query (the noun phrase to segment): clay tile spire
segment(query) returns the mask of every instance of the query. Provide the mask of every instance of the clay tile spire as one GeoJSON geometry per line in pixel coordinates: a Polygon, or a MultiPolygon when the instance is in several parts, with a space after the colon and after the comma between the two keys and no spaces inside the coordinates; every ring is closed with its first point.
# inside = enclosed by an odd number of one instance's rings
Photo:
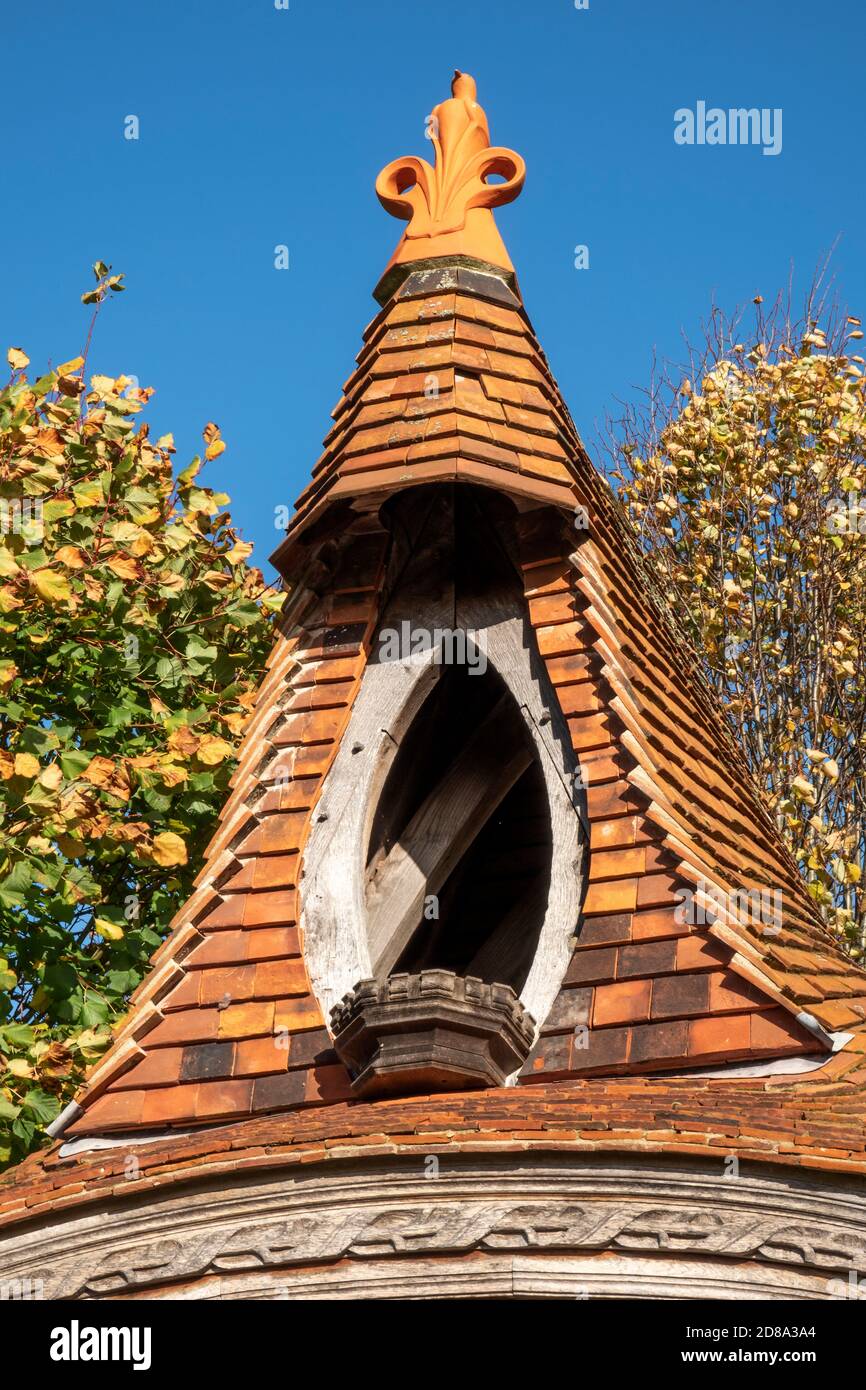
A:
{"type": "Polygon", "coordinates": [[[447,257],[469,258],[514,271],[490,210],[516,199],[525,180],[525,163],[513,150],[491,145],[486,113],[476,100],[476,82],[470,75],[457,70],[451,83],[451,97],[436,106],[427,120],[427,132],[436,154],[433,167],[424,159],[409,155],[390,162],[378,175],[375,191],[386,210],[409,223],[387,267],[447,257]],[[494,173],[506,180],[501,183],[486,182],[494,173]]]}

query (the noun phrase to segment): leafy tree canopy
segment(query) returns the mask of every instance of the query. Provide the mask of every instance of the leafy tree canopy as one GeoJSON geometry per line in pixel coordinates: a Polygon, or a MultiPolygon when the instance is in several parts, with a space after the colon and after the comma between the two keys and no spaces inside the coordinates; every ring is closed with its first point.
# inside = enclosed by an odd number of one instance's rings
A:
{"type": "MultiPolygon", "coordinates": [[[[147,424],[135,421],[153,392],[135,387],[127,377],[87,376],[82,356],[31,380],[26,353],[14,347],[7,354],[12,377],[0,394],[0,1115],[0,1166],[33,1148],[109,1040],[109,1030],[187,893],[226,792],[236,749],[272,640],[273,616],[283,602],[245,562],[252,548],[233,529],[225,495],[201,485],[200,469],[226,448],[215,423],[205,426],[203,454],[174,479],[171,435],[151,441],[147,424]]],[[[99,261],[86,302],[99,306],[123,281],[99,261]]]]}
{"type": "Polygon", "coordinates": [[[609,429],[613,481],[635,525],[666,601],[675,607],[704,659],[704,666],[818,904],[854,957],[862,957],[866,940],[866,388],[860,319],[837,313],[821,294],[819,279],[798,322],[782,298],[767,312],[759,295],[752,328],[714,312],[703,341],[682,367],[658,374],[643,403],[609,429]]]}

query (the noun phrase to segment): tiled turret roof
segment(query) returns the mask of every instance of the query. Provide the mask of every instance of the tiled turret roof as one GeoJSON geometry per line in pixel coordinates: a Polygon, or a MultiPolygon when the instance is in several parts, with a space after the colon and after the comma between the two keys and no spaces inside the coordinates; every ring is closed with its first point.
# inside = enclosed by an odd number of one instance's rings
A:
{"type": "MultiPolygon", "coordinates": [[[[416,485],[475,483],[508,495],[517,506],[526,612],[586,785],[589,873],[576,950],[517,1088],[555,1086],[557,1113],[593,1105],[615,1104],[648,1145],[679,1143],[677,1125],[661,1123],[649,1113],[676,1093],[676,1081],[602,1084],[600,1076],[680,1071],[795,1056],[819,1061],[843,1045],[844,1056],[784,1084],[785,1106],[833,1078],[859,1075],[860,1043],[831,1034],[857,1033],[866,1018],[866,977],[831,939],[748,771],[694,652],[663,608],[619,505],[588,459],[528,318],[486,200],[478,194],[486,122],[458,81],[457,110],[439,111],[453,151],[463,119],[474,173],[457,187],[481,199],[461,217],[455,198],[410,209],[412,222],[381,284],[382,309],[369,327],[314,473],[276,558],[292,591],[224,810],[193,895],[180,912],[107,1057],[94,1068],[63,1138],[262,1121],[267,1113],[331,1106],[339,1135],[352,1131],[349,1076],[334,1051],[305,964],[301,928],[304,846],[360,686],[382,606],[389,534],[378,513],[384,499],[416,485]],[[687,899],[697,916],[682,920],[687,899]]],[[[477,1114],[528,1115],[535,1102],[493,1089],[461,1103],[477,1114]]],[[[701,1082],[701,1096],[741,1084],[744,1115],[755,1110],[756,1084],[701,1082]]],[[[842,1158],[863,1147],[860,1110],[839,1141],[842,1158]]],[[[391,165],[379,181],[386,206],[408,191],[391,165]]],[[[513,197],[523,169],[496,150],[497,173],[513,168],[507,192],[513,197]]],[[[797,1148],[780,1100],[783,1153],[797,1148]]],[[[376,1131],[375,1106],[365,1105],[364,1128],[376,1131]]],[[[326,1119],[303,1122],[310,1134],[328,1131],[326,1119]]]]}

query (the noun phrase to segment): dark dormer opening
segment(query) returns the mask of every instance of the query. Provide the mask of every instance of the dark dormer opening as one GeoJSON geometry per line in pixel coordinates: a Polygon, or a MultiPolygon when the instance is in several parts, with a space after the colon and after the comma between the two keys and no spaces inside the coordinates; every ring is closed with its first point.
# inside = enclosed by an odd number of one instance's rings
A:
{"type": "Polygon", "coordinates": [[[404,739],[384,786],[374,820],[367,859],[367,906],[373,927],[382,911],[395,915],[399,908],[388,896],[389,868],[399,863],[406,885],[415,878],[405,861],[424,872],[426,891],[379,968],[385,974],[441,969],[509,985],[519,995],[534,956],[548,898],[552,850],[550,811],[538,755],[518,704],[501,678],[489,668],[479,676],[463,665],[446,668],[404,739]]]}
{"type": "Polygon", "coordinates": [[[564,973],[579,912],[582,836],[572,795],[574,765],[568,733],[540,659],[526,604],[518,552],[515,504],[488,488],[456,484],[413,488],[389,501],[382,512],[392,536],[382,615],[331,784],[346,788],[339,825],[326,831],[307,895],[308,921],[323,920],[322,965],[326,977],[348,977],[332,1013],[335,1046],[353,1073],[355,1091],[362,1095],[502,1084],[519,1070],[564,973]],[[356,868],[346,882],[333,870],[342,846],[356,868]]]}

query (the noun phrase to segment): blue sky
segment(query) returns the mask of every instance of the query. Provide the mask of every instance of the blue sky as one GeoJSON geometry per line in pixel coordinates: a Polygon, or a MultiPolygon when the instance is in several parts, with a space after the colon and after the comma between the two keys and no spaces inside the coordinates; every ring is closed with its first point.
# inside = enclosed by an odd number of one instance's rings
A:
{"type": "Polygon", "coordinates": [[[232,495],[232,513],[262,565],[277,543],[273,508],[292,503],[306,482],[374,304],[370,294],[403,228],[379,207],[373,184],[380,167],[401,154],[429,154],[423,118],[447,93],[455,65],[475,75],[494,141],[518,149],[528,166],[521,199],[496,213],[533,322],[587,444],[605,415],[649,380],[653,352],[674,358],[715,301],[728,309],[785,286],[793,265],[799,291],[838,236],[833,264],[840,301],[854,312],[866,310],[866,189],[863,178],[865,8],[860,0],[821,6],[801,0],[728,0],[721,6],[686,0],[593,0],[579,12],[571,0],[434,0],[291,0],[287,11],[266,0],[158,0],[135,6],[43,0],[37,15],[20,4],[4,14],[4,217],[0,220],[2,345],[22,345],[39,368],[78,354],[89,314],[79,302],[97,257],[125,273],[128,292],[106,305],[88,369],[131,374],[157,390],[147,414],[156,433],[173,431],[181,464],[199,450],[201,427],[213,418],[229,445],[205,478],[232,495]],[[674,142],[674,111],[702,100],[709,106],[782,108],[783,151],[769,158],[757,147],[680,146],[674,142]],[[290,247],[290,270],[274,269],[274,246],[290,247]],[[576,244],[589,246],[590,269],[574,270],[576,244]],[[140,118],[139,140],[123,138],[128,115],[140,118]]]}

